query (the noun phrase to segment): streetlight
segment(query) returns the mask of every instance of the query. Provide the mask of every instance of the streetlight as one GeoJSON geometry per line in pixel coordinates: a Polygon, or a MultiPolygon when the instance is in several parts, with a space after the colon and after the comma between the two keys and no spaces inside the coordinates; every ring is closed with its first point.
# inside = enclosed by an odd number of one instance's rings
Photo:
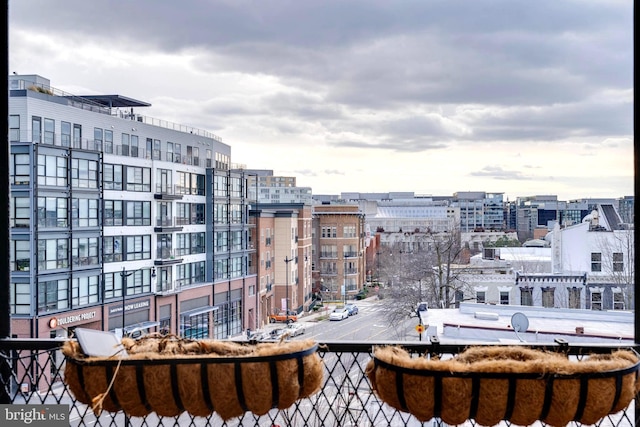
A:
{"type": "Polygon", "coordinates": [[[285,274],[286,272],[286,289],[285,308],[286,310],[285,315],[286,323],[288,323],[289,317],[289,266],[288,268],[289,262],[290,262],[294,260],[294,258],[290,259],[286,255],[284,262],[285,260],[286,269],[285,274]]]}
{"type": "MultiPolygon", "coordinates": [[[[122,280],[122,285],[123,287],[122,291],[123,295],[122,300],[122,335],[124,338],[125,332],[125,307],[127,291],[127,278],[133,274],[137,271],[142,270],[144,267],[139,268],[139,269],[126,272],[125,266],[120,273],[122,280]]],[[[151,278],[156,278],[156,272],[155,267],[151,267],[151,278]]]]}

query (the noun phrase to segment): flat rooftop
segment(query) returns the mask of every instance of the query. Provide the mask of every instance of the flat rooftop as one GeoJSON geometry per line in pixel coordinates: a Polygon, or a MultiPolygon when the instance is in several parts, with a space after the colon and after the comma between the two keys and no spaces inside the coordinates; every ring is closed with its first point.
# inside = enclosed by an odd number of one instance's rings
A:
{"type": "Polygon", "coordinates": [[[519,342],[552,343],[557,339],[566,340],[569,344],[592,343],[634,345],[634,313],[630,311],[603,311],[503,305],[494,305],[467,303],[462,303],[459,309],[429,309],[423,319],[423,323],[428,326],[427,331],[428,337],[437,333],[440,343],[450,343],[464,341],[483,341],[501,343],[519,342]],[[514,331],[513,319],[524,319],[527,326],[526,331],[514,331]],[[520,313],[514,318],[514,313],[520,313]]]}

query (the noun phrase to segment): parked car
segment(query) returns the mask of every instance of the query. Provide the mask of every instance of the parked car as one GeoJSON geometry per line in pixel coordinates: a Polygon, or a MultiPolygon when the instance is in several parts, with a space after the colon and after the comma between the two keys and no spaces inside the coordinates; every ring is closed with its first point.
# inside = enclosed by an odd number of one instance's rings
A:
{"type": "Polygon", "coordinates": [[[278,341],[285,335],[286,329],[284,328],[277,328],[272,330],[264,337],[263,337],[262,341],[278,341]]]}
{"type": "Polygon", "coordinates": [[[347,304],[346,303],[345,308],[349,313],[349,317],[350,316],[358,314],[359,310],[357,306],[354,304],[347,304]]]}
{"type": "Polygon", "coordinates": [[[287,334],[288,333],[293,337],[303,334],[304,334],[305,330],[304,326],[302,324],[298,323],[289,323],[285,329],[287,334]]]}
{"type": "Polygon", "coordinates": [[[365,289],[361,289],[354,297],[354,299],[359,300],[365,299],[367,296],[367,292],[365,289]]]}
{"type": "Polygon", "coordinates": [[[342,307],[343,308],[337,308],[330,314],[329,319],[329,320],[333,321],[335,320],[339,321],[345,319],[349,317],[349,312],[346,308],[342,307]]]}
{"type": "Polygon", "coordinates": [[[428,303],[426,302],[419,302],[416,307],[416,310],[409,315],[412,317],[421,317],[421,313],[425,315],[427,315],[426,314],[428,310],[428,303]]]}
{"type": "Polygon", "coordinates": [[[271,323],[282,322],[290,323],[295,322],[298,320],[297,313],[294,311],[290,310],[288,315],[285,314],[285,312],[278,313],[269,315],[269,322],[271,323]]]}

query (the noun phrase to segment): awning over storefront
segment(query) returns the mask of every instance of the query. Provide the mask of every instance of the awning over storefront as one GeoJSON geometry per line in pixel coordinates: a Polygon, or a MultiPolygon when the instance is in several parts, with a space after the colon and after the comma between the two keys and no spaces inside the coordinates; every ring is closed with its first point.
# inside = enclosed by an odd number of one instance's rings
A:
{"type": "Polygon", "coordinates": [[[205,307],[201,307],[194,309],[190,310],[180,313],[180,316],[185,317],[193,317],[202,314],[218,310],[218,307],[210,306],[203,306],[205,307]]]}
{"type": "Polygon", "coordinates": [[[137,333],[146,331],[148,329],[160,326],[160,322],[154,321],[147,321],[141,322],[136,324],[125,327],[124,330],[126,335],[133,336],[137,333]]]}

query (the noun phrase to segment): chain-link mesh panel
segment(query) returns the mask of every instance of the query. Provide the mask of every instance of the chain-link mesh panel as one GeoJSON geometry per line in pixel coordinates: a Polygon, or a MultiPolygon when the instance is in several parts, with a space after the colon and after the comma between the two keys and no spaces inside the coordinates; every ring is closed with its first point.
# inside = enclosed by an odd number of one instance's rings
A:
{"type": "MultiPolygon", "coordinates": [[[[207,417],[196,417],[186,413],[174,418],[159,417],[153,413],[144,417],[128,417],[122,412],[113,413],[103,412],[98,416],[88,406],[77,402],[65,385],[63,376],[65,360],[59,349],[63,342],[52,340],[8,340],[0,340],[0,364],[11,373],[9,380],[2,382],[2,393],[6,403],[27,404],[63,404],[69,406],[69,420],[71,426],[181,426],[262,426],[266,427],[309,426],[446,426],[441,420],[435,419],[422,423],[409,414],[398,411],[381,402],[373,392],[365,370],[373,349],[373,343],[321,343],[319,352],[324,364],[324,379],[322,388],[309,398],[301,399],[286,410],[273,410],[261,416],[248,413],[225,422],[214,413],[207,417]]],[[[417,357],[451,357],[463,350],[463,346],[445,346],[409,343],[401,343],[417,357]]],[[[633,402],[625,411],[607,417],[599,422],[598,426],[635,426],[635,406],[633,402]]],[[[577,356],[594,352],[607,352],[612,349],[602,347],[574,347],[562,349],[577,356]]],[[[476,426],[472,420],[464,425],[476,426]]],[[[512,425],[504,421],[505,426],[512,425]]],[[[392,343],[376,343],[380,345],[392,343]]]]}

